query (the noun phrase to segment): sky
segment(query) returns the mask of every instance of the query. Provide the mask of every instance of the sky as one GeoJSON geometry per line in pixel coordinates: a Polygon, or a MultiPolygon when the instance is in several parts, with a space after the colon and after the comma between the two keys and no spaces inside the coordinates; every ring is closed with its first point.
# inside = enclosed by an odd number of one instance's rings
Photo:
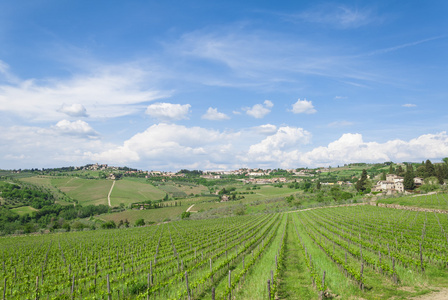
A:
{"type": "Polygon", "coordinates": [[[241,168],[290,168],[335,166],[358,162],[418,162],[429,159],[435,163],[448,156],[448,1],[443,1],[193,1],[78,1],[56,0],[17,1],[5,0],[0,2],[0,169],[46,168],[101,163],[147,170],[175,171],[180,169],[229,170],[241,168]]]}

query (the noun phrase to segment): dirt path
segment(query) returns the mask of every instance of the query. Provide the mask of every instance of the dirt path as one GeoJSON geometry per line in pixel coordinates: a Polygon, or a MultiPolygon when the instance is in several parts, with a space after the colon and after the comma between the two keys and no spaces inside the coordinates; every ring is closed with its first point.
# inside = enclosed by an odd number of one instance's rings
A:
{"type": "Polygon", "coordinates": [[[436,288],[440,291],[430,293],[422,296],[419,296],[411,299],[418,300],[444,300],[448,299],[448,289],[446,288],[436,288]]]}
{"type": "Polygon", "coordinates": [[[194,204],[190,206],[186,211],[187,212],[191,211],[190,210],[194,205],[194,204]]]}
{"type": "Polygon", "coordinates": [[[115,180],[114,180],[108,195],[108,204],[111,208],[112,205],[111,204],[110,197],[115,184],[115,180]]]}

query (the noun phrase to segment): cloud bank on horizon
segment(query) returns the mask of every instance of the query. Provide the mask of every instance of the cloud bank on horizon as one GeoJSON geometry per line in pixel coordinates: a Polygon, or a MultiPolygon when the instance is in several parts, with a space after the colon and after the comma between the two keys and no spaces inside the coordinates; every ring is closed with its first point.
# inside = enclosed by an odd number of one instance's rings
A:
{"type": "Polygon", "coordinates": [[[229,0],[224,6],[199,0],[195,6],[179,1],[176,11],[167,3],[113,4],[105,12],[100,3],[80,1],[61,6],[55,1],[37,1],[22,6],[8,0],[0,3],[0,141],[0,169],[55,167],[99,162],[151,170],[177,170],[182,168],[212,170],[244,167],[283,168],[334,166],[352,162],[415,161],[430,159],[437,161],[448,155],[448,89],[446,85],[448,56],[444,50],[448,45],[448,36],[443,30],[448,23],[442,12],[447,3],[440,1],[404,6],[384,0],[375,4],[355,5],[350,1],[325,2],[303,1],[299,3],[243,3],[229,0]]]}

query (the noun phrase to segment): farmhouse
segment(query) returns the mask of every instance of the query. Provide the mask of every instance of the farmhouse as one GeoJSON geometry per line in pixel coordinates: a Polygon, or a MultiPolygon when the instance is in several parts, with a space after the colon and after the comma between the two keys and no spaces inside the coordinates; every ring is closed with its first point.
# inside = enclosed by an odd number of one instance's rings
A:
{"type": "Polygon", "coordinates": [[[386,176],[386,180],[384,181],[378,181],[376,185],[372,188],[372,191],[380,191],[384,193],[391,194],[398,192],[404,192],[404,178],[400,176],[393,174],[387,174],[386,176]]]}

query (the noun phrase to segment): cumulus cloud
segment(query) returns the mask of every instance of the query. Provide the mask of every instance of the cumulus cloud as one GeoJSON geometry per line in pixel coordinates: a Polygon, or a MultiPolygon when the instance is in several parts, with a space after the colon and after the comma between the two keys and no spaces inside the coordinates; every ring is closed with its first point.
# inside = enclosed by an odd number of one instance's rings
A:
{"type": "Polygon", "coordinates": [[[257,104],[250,108],[244,108],[247,114],[255,118],[262,118],[266,115],[271,112],[271,108],[275,105],[269,100],[265,100],[263,104],[257,104]]]}
{"type": "Polygon", "coordinates": [[[3,158],[1,167],[15,169],[13,168],[52,167],[56,167],[72,165],[80,165],[93,162],[89,159],[86,159],[84,153],[90,151],[101,152],[114,146],[99,139],[96,132],[87,124],[82,121],[71,122],[67,121],[62,121],[50,127],[19,126],[7,127],[0,127],[0,154],[0,158],[3,158]]]}
{"type": "Polygon", "coordinates": [[[341,135],[341,138],[331,143],[326,147],[318,147],[308,152],[301,155],[301,161],[306,165],[319,165],[338,164],[354,162],[374,162],[393,161],[397,162],[410,161],[419,161],[427,159],[435,159],[445,157],[448,152],[448,137],[445,131],[437,134],[426,134],[409,141],[405,141],[397,139],[388,141],[384,143],[372,142],[365,142],[361,134],[355,134],[349,133],[341,135]]]}
{"type": "Polygon", "coordinates": [[[85,117],[89,111],[89,118],[112,118],[132,114],[140,110],[142,103],[170,96],[170,93],[147,87],[148,75],[140,69],[127,66],[116,66],[109,67],[105,66],[87,75],[79,75],[66,79],[50,79],[40,80],[32,79],[11,81],[0,85],[0,110],[9,113],[34,121],[56,121],[61,118],[60,112],[72,117],[85,117]]]}
{"type": "Polygon", "coordinates": [[[317,112],[314,108],[311,101],[307,101],[306,99],[302,100],[299,98],[297,102],[292,105],[292,107],[291,111],[296,114],[303,113],[308,114],[312,114],[317,112]]]}
{"type": "Polygon", "coordinates": [[[207,111],[202,117],[202,119],[213,120],[219,120],[217,121],[223,120],[230,119],[230,117],[223,113],[217,111],[219,110],[216,108],[209,107],[207,111]]]}
{"type": "Polygon", "coordinates": [[[98,134],[89,124],[81,120],[79,120],[71,122],[67,120],[60,120],[56,125],[51,128],[55,129],[58,132],[63,134],[74,135],[85,136],[91,138],[96,137],[98,134]]]}
{"type": "Polygon", "coordinates": [[[260,143],[250,146],[248,153],[249,155],[270,154],[276,151],[280,150],[284,150],[292,148],[298,148],[298,146],[302,144],[306,144],[310,142],[311,135],[312,134],[302,128],[298,128],[294,127],[285,126],[279,128],[276,133],[269,136],[262,140],[260,143]]]}
{"type": "Polygon", "coordinates": [[[148,106],[146,112],[150,116],[161,121],[167,122],[172,121],[187,119],[190,112],[191,104],[180,105],[182,104],[162,103],[156,103],[148,106]]]}
{"type": "Polygon", "coordinates": [[[78,103],[73,103],[75,104],[69,105],[63,104],[57,111],[65,114],[71,117],[88,117],[86,109],[83,105],[78,103]]]}
{"type": "Polygon", "coordinates": [[[412,107],[416,107],[417,105],[416,104],[412,104],[408,103],[409,104],[404,104],[401,106],[411,108],[412,107]]]}
{"type": "Polygon", "coordinates": [[[195,164],[200,165],[206,164],[211,165],[218,165],[227,160],[227,163],[231,162],[232,147],[227,144],[238,137],[240,133],[225,133],[198,127],[189,127],[173,124],[162,123],[153,125],[143,132],[136,134],[120,146],[100,153],[89,153],[89,156],[96,161],[118,161],[123,163],[143,161],[153,168],[153,166],[168,168],[181,168],[186,166],[195,164]]]}

